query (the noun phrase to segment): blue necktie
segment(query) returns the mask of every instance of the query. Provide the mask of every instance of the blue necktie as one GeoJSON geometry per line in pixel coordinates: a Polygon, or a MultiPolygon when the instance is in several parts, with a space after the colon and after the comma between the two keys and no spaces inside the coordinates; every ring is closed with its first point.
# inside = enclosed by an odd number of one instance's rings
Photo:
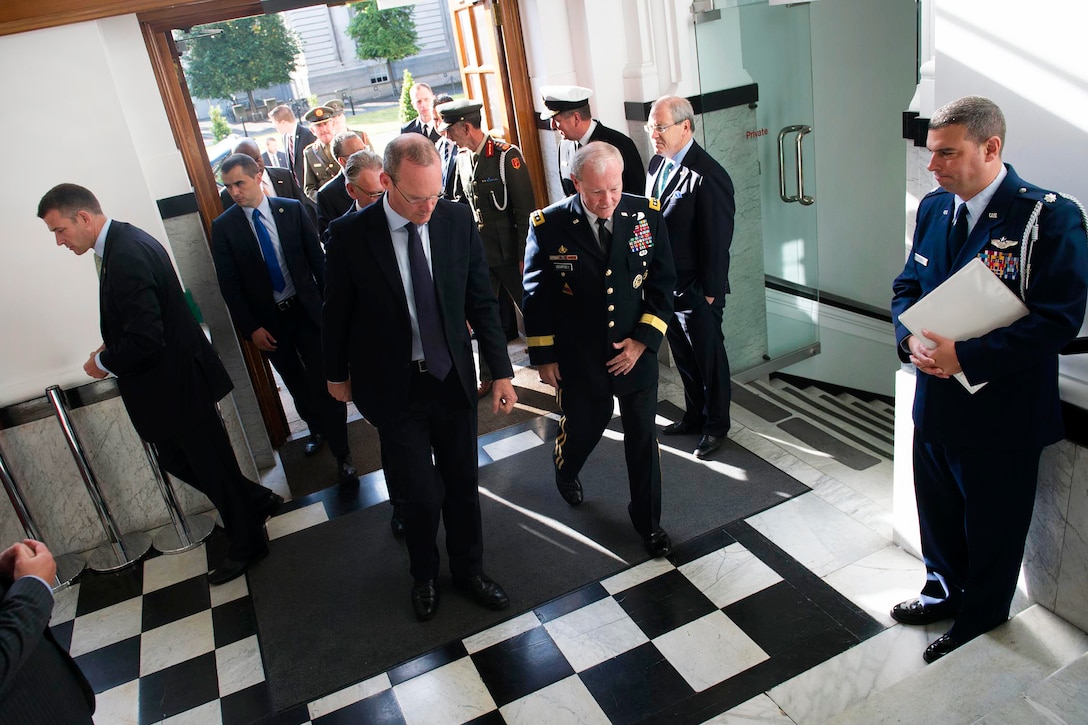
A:
{"type": "Polygon", "coordinates": [[[439,380],[444,380],[450,371],[452,364],[438,309],[434,284],[416,225],[410,222],[405,227],[408,234],[408,256],[420,336],[428,372],[439,380]]]}
{"type": "Polygon", "coordinates": [[[269,272],[272,286],[276,292],[282,292],[286,285],[272,241],[268,231],[262,222],[259,209],[253,209],[253,223],[262,253],[269,272]]]}
{"type": "Polygon", "coordinates": [[[667,184],[669,176],[675,165],[675,163],[670,159],[665,159],[659,180],[659,184],[657,193],[658,197],[662,196],[667,184]]]}
{"type": "Polygon", "coordinates": [[[951,227],[948,239],[948,248],[951,261],[955,259],[966,242],[968,237],[968,224],[966,203],[960,205],[957,211],[954,222],[951,227]]]}

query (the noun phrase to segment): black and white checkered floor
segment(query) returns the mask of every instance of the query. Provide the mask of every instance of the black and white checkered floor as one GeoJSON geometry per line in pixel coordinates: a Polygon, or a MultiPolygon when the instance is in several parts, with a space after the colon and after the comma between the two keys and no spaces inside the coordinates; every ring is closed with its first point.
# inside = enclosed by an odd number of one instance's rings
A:
{"type": "MultiPolygon", "coordinates": [[[[60,642],[66,643],[98,693],[97,723],[376,723],[703,722],[734,708],[885,629],[875,620],[748,523],[740,521],[677,547],[668,560],[652,560],[577,591],[324,698],[277,714],[272,713],[252,604],[244,577],[221,587],[209,587],[203,573],[223,553],[221,536],[186,554],[153,557],[119,574],[84,574],[77,585],[58,593],[52,629],[60,642]]],[[[269,537],[283,536],[374,503],[373,491],[365,476],[356,503],[345,502],[342,492],[323,492],[290,502],[269,524],[269,537]]],[[[480,439],[482,463],[543,443],[531,422],[480,439]]]]}

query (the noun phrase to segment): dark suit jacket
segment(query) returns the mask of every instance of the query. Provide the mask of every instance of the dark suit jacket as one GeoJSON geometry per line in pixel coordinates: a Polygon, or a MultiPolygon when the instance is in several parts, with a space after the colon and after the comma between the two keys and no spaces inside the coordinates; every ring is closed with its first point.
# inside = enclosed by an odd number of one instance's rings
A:
{"type": "MultiPolygon", "coordinates": [[[[323,345],[327,380],[337,381],[351,380],[354,401],[363,415],[380,429],[398,412],[407,396],[410,379],[412,332],[405,291],[401,279],[384,209],[384,199],[330,223],[327,247],[328,270],[323,318],[323,345]]],[[[467,206],[440,199],[428,224],[437,301],[455,370],[468,402],[476,404],[476,375],[466,320],[473,326],[482,353],[496,380],[513,376],[498,316],[498,304],[491,288],[489,273],[476,225],[467,206]]]]}
{"type": "MultiPolygon", "coordinates": [[[[693,289],[701,295],[719,298],[730,291],[728,277],[731,241],[733,236],[735,207],[733,182],[724,168],[697,143],[693,143],[680,166],[672,171],[660,199],[662,212],[668,227],[677,274],[677,292],[684,292],[693,289]]],[[[665,157],[656,154],[651,160],[645,183],[646,196],[656,197],[658,178],[665,157]]]]}
{"type": "Polygon", "coordinates": [[[892,313],[901,360],[909,359],[902,342],[911,333],[898,321],[901,313],[977,256],[1028,306],[1028,316],[973,339],[956,343],[956,354],[969,383],[989,382],[972,396],[955,380],[917,373],[914,412],[917,439],[946,445],[995,448],[1038,448],[1062,439],[1063,430],[1058,389],[1058,352],[1077,334],[1084,314],[1088,276],[1088,243],[1079,207],[1071,201],[1026,182],[1008,165],[1008,173],[956,257],[950,256],[947,241],[952,219],[953,194],[942,190],[933,191],[920,202],[913,247],[903,271],[893,284],[892,313]],[[1032,243],[1028,221],[1037,210],[1038,239],[1032,243]]]}
{"type": "Polygon", "coordinates": [[[273,168],[283,168],[290,170],[285,151],[279,151],[275,152],[275,159],[272,159],[267,151],[261,153],[261,157],[266,167],[273,168]]]}
{"type": "Polygon", "coordinates": [[[418,133],[422,135],[426,135],[432,142],[438,142],[443,136],[435,130],[433,124],[428,135],[423,133],[422,124],[418,117],[403,125],[401,129],[401,133],[418,133]]]}
{"type": "Polygon", "coordinates": [[[324,237],[325,231],[332,220],[340,216],[353,207],[355,201],[348,193],[346,187],[346,178],[342,171],[321,187],[317,194],[317,203],[318,215],[317,230],[320,237],[324,237]]]}
{"type": "Polygon", "coordinates": [[[565,390],[610,390],[617,396],[644,389],[658,381],[658,351],[673,313],[674,269],[667,230],[654,200],[624,194],[614,213],[611,249],[606,253],[602,251],[584,213],[579,194],[534,213],[526,247],[523,309],[530,361],[534,364],[558,363],[565,390]],[[607,361],[617,354],[611,344],[631,337],[647,346],[630,374],[615,377],[607,372],[607,361]]]}
{"type": "MultiPolygon", "coordinates": [[[[304,194],[293,174],[290,170],[266,166],[265,171],[272,183],[277,197],[294,199],[301,202],[312,225],[317,225],[317,213],[315,204],[304,194]]],[[[235,204],[225,188],[220,190],[221,200],[224,212],[235,204]]]]}
{"type": "Polygon", "coordinates": [[[12,582],[0,582],[0,722],[24,725],[55,725],[59,723],[88,723],[95,708],[94,691],[74,661],[53,637],[48,627],[53,605],[53,598],[47,587],[37,580],[24,577],[12,582]]]}
{"type": "Polygon", "coordinates": [[[102,365],[117,376],[120,393],[136,430],[145,440],[156,442],[173,437],[195,425],[208,408],[231,391],[233,385],[219,358],[193,316],[165,249],[152,237],[134,226],[113,220],[107,233],[100,282],[100,322],[105,348],[101,355],[102,365]]]}
{"type": "MultiPolygon", "coordinates": [[[[257,240],[243,208],[235,205],[215,219],[212,225],[213,256],[221,291],[235,325],[241,336],[248,339],[256,329],[263,327],[276,337],[280,315],[275,305],[270,277],[257,240]]],[[[314,229],[304,215],[301,204],[293,200],[276,198],[268,200],[290,276],[299,300],[316,325],[320,323],[325,270],[324,257],[314,229]]]]}
{"type": "MultiPolygon", "coordinates": [[[[303,184],[305,167],[304,149],[316,140],[316,136],[306,127],[299,123],[297,123],[294,137],[294,158],[290,160],[290,167],[298,183],[303,184]]],[[[289,147],[286,136],[284,138],[284,146],[285,152],[289,147]]]]}
{"type": "MultiPolygon", "coordinates": [[[[637,195],[643,194],[645,168],[640,154],[634,142],[622,132],[606,127],[598,121],[597,126],[589,138],[584,139],[583,145],[596,141],[603,141],[615,147],[620,151],[624,165],[622,178],[624,192],[637,195]]],[[[569,164],[576,151],[574,141],[562,140],[559,146],[559,161],[562,187],[568,196],[577,193],[569,177],[569,164]]]]}

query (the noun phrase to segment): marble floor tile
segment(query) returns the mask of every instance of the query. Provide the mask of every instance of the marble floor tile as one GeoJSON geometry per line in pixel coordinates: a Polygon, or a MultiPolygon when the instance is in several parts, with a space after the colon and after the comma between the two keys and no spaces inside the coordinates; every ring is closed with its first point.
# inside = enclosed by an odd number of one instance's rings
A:
{"type": "Polygon", "coordinates": [[[222,725],[223,720],[219,700],[212,701],[165,719],[162,721],[162,725],[222,725]]]}
{"type": "Polygon", "coordinates": [[[496,705],[470,659],[466,657],[394,686],[393,690],[407,725],[437,725],[465,723],[496,709],[496,705]]]}
{"type": "Polygon", "coordinates": [[[888,541],[816,496],[809,494],[803,494],[746,520],[750,525],[818,576],[824,576],[844,566],[855,562],[887,546],[888,541]]]}
{"type": "Polygon", "coordinates": [[[550,635],[577,673],[650,641],[613,598],[608,597],[544,624],[550,635]]]}
{"type": "Polygon", "coordinates": [[[249,595],[247,581],[244,575],[224,584],[209,587],[210,603],[213,608],[220,605],[249,595]]]}
{"type": "Polygon", "coordinates": [[[468,653],[473,654],[518,635],[525,633],[541,625],[540,621],[532,611],[505,621],[495,626],[465,638],[463,643],[468,653]]]}
{"type": "Polygon", "coordinates": [[[49,625],[53,626],[70,621],[74,618],[78,601],[80,585],[77,583],[53,592],[54,603],[49,625]]]}
{"type": "Polygon", "coordinates": [[[737,542],[682,566],[678,569],[716,606],[721,608],[740,600],[782,580],[779,575],[737,542]]]}
{"type": "Polygon", "coordinates": [[[314,701],[308,704],[309,717],[313,720],[392,688],[387,674],[383,673],[350,686],[314,701]]]}
{"type": "Polygon", "coordinates": [[[552,723],[568,725],[607,725],[610,721],[577,675],[573,675],[504,706],[499,710],[508,725],[538,725],[542,723],[552,723]]]}
{"type": "Polygon", "coordinates": [[[654,558],[600,581],[600,583],[610,594],[616,594],[644,582],[675,569],[673,565],[665,558],[654,558]]]}
{"type": "Polygon", "coordinates": [[[72,640],[69,650],[70,654],[75,657],[140,634],[142,625],[142,597],[136,597],[76,618],[73,629],[72,640]]]}
{"type": "Polygon", "coordinates": [[[279,538],[327,521],[329,520],[324,504],[319,502],[273,517],[267,522],[266,527],[269,540],[279,538]]]}
{"type": "Polygon", "coordinates": [[[482,446],[485,452],[495,461],[502,459],[544,444],[543,440],[533,431],[524,431],[515,435],[482,446]]]}
{"type": "Polygon", "coordinates": [[[143,592],[146,594],[194,577],[203,575],[208,572],[207,553],[203,544],[188,551],[177,554],[163,555],[149,559],[144,563],[143,592]]]}
{"type": "Polygon", "coordinates": [[[139,719],[138,706],[139,682],[136,678],[129,682],[96,695],[96,708],[93,718],[95,725],[138,725],[139,719]]]}
{"type": "Polygon", "coordinates": [[[707,721],[702,725],[793,725],[794,721],[767,695],[762,694],[707,721]]]}
{"type": "Polygon", "coordinates": [[[896,545],[889,545],[871,555],[837,570],[826,576],[824,580],[875,619],[886,626],[893,626],[895,622],[890,615],[891,608],[897,603],[916,597],[925,582],[925,564],[896,545]]]}
{"type": "Polygon", "coordinates": [[[215,650],[217,672],[219,680],[219,693],[221,697],[237,692],[265,680],[263,665],[256,634],[215,650]]]}
{"type": "Polygon", "coordinates": [[[694,691],[699,692],[768,659],[767,654],[722,612],[716,611],[654,639],[653,643],[691,687],[694,691]]]}
{"type": "Polygon", "coordinates": [[[210,609],[143,633],[141,639],[140,675],[144,676],[215,650],[210,609]]]}

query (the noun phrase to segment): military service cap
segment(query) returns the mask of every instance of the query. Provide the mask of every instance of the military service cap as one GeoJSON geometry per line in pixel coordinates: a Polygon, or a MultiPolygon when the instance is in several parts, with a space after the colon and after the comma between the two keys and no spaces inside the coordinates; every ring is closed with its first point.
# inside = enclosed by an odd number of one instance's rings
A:
{"type": "Polygon", "coordinates": [[[570,85],[553,85],[540,88],[546,110],[540,113],[540,118],[544,120],[550,119],[559,113],[566,111],[574,110],[584,107],[593,93],[592,89],[570,85]]]}
{"type": "Polygon", "coordinates": [[[343,114],[345,110],[345,104],[339,99],[335,98],[327,101],[322,105],[330,109],[336,114],[343,114]]]}
{"type": "Polygon", "coordinates": [[[439,115],[442,121],[435,127],[439,133],[443,132],[451,125],[467,119],[479,119],[482,103],[469,99],[460,99],[436,106],[435,110],[439,115]]]}
{"type": "Polygon", "coordinates": [[[308,124],[318,124],[326,122],[332,119],[336,114],[335,110],[326,105],[313,107],[305,114],[304,119],[308,124]]]}

